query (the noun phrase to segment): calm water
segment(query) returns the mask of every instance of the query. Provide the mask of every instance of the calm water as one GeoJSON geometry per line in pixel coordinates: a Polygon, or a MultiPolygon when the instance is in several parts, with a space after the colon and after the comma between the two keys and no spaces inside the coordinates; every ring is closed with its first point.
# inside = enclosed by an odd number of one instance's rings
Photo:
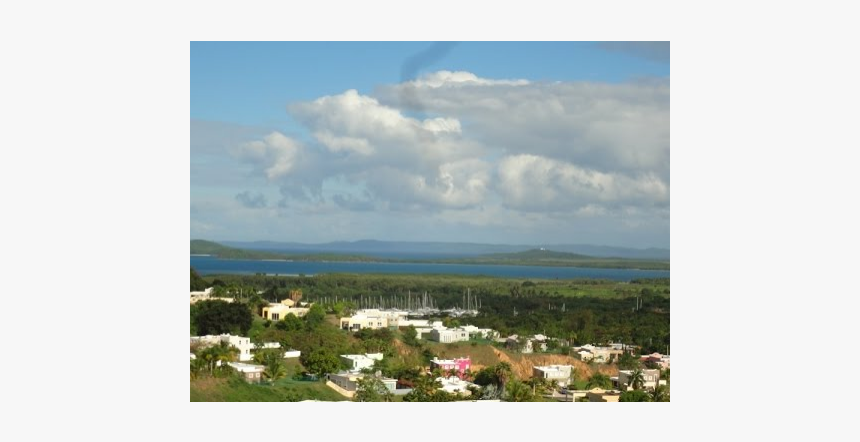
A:
{"type": "Polygon", "coordinates": [[[444,264],[404,263],[315,262],[299,262],[240,260],[223,260],[206,256],[191,256],[191,265],[200,275],[219,274],[251,274],[260,273],[286,275],[295,275],[299,274],[312,275],[327,273],[389,273],[424,274],[453,274],[484,275],[502,277],[560,279],[583,278],[594,278],[627,281],[638,278],[650,278],[669,277],[669,271],[559,267],[492,265],[444,264]]]}

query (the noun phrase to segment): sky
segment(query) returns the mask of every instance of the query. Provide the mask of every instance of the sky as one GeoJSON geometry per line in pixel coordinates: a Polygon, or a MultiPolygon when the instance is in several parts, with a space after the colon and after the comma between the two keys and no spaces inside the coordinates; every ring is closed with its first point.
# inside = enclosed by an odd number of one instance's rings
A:
{"type": "Polygon", "coordinates": [[[263,240],[314,243],[362,240],[469,242],[501,244],[589,244],[639,248],[654,247],[669,248],[669,42],[350,42],[191,42],[191,238],[196,239],[247,241],[263,240]]]}

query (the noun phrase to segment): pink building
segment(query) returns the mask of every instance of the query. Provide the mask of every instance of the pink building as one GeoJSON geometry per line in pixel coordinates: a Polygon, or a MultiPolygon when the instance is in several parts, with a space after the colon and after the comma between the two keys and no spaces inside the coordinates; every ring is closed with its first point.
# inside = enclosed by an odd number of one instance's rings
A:
{"type": "Polygon", "coordinates": [[[640,362],[654,362],[659,366],[664,369],[668,369],[670,365],[670,355],[663,355],[659,353],[653,353],[649,355],[644,355],[640,357],[640,362]]]}
{"type": "Polygon", "coordinates": [[[438,368],[446,372],[453,369],[457,371],[458,377],[462,378],[465,371],[471,368],[471,361],[470,357],[460,357],[462,358],[440,360],[435,358],[430,361],[430,369],[432,370],[438,368]]]}

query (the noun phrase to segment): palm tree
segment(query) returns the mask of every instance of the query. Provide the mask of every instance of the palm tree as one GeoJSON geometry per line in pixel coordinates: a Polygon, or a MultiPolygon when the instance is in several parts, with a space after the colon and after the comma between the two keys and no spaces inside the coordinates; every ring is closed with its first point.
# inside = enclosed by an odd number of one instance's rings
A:
{"type": "Polygon", "coordinates": [[[199,357],[190,361],[191,377],[193,379],[197,378],[200,372],[204,371],[207,367],[207,361],[199,357]]]}
{"type": "Polygon", "coordinates": [[[628,379],[628,386],[632,387],[635,391],[641,389],[644,384],[644,376],[643,372],[641,368],[637,368],[633,370],[628,379]]]}
{"type": "Polygon", "coordinates": [[[277,380],[286,376],[286,370],[284,366],[281,361],[277,358],[268,358],[266,362],[266,367],[263,372],[263,376],[268,379],[272,383],[277,380]]]}
{"type": "Polygon", "coordinates": [[[436,377],[430,376],[418,376],[413,383],[413,390],[416,390],[417,392],[427,396],[433,395],[437,389],[442,387],[441,382],[437,381],[436,377]]]}
{"type": "Polygon", "coordinates": [[[466,369],[464,372],[463,377],[464,380],[468,381],[472,381],[474,378],[474,374],[470,369],[466,369]]]}
{"type": "Polygon", "coordinates": [[[507,381],[511,378],[512,374],[512,369],[509,363],[505,362],[501,362],[494,366],[493,371],[498,383],[500,390],[504,391],[507,381]]]}
{"type": "Polygon", "coordinates": [[[658,385],[651,393],[651,398],[652,402],[669,402],[669,391],[666,386],[662,385],[658,385]]]}
{"type": "Polygon", "coordinates": [[[525,384],[519,381],[514,380],[508,384],[504,396],[506,401],[513,402],[530,402],[534,401],[534,397],[530,388],[525,384]]]}
{"type": "Polygon", "coordinates": [[[597,372],[592,375],[587,384],[588,389],[596,388],[600,388],[605,389],[611,388],[612,384],[611,379],[607,375],[597,372]]]}

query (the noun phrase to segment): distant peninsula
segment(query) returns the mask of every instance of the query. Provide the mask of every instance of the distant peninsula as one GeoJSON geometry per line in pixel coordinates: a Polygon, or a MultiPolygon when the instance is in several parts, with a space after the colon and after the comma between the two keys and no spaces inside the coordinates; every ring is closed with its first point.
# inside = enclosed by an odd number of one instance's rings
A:
{"type": "Polygon", "coordinates": [[[277,252],[265,250],[254,250],[229,247],[215,242],[200,239],[190,241],[191,255],[208,255],[221,259],[302,261],[307,262],[369,262],[402,263],[508,265],[563,267],[575,267],[656,270],[669,270],[669,261],[656,259],[636,259],[605,257],[598,257],[580,254],[554,251],[541,248],[509,253],[495,253],[464,257],[423,259],[381,257],[346,253],[304,253],[298,254],[277,252]]]}

